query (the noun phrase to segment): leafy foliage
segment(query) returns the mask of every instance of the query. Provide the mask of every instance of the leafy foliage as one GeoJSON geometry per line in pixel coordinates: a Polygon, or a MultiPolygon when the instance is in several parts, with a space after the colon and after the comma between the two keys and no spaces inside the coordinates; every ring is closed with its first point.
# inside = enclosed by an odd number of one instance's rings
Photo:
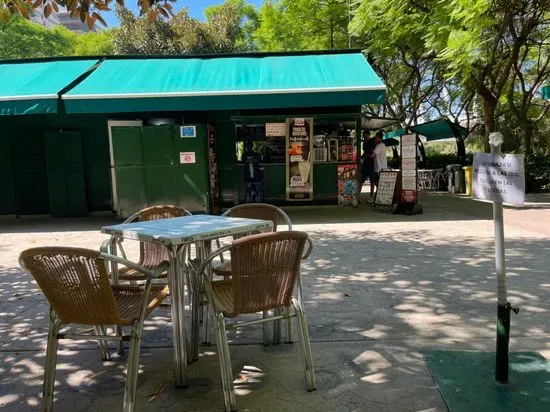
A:
{"type": "Polygon", "coordinates": [[[40,57],[63,56],[73,54],[73,38],[76,35],[64,27],[60,26],[50,29],[48,29],[38,24],[32,23],[21,18],[12,18],[6,22],[0,23],[0,59],[14,59],[40,57]]]}
{"type": "Polygon", "coordinates": [[[149,15],[137,17],[128,9],[118,6],[117,13],[121,22],[120,27],[113,29],[113,35],[114,51],[118,54],[181,54],[228,53],[254,50],[253,33],[257,26],[257,16],[253,7],[247,4],[242,0],[228,0],[224,4],[208,8],[205,12],[207,19],[204,23],[190,17],[187,9],[183,9],[170,20],[162,19],[151,19],[149,15]]]}
{"type": "MultiPolygon", "coordinates": [[[[112,0],[0,0],[0,21],[6,21],[12,16],[18,16],[29,20],[32,10],[42,10],[46,18],[53,12],[59,12],[59,7],[65,7],[70,14],[74,17],[78,17],[91,28],[97,23],[107,26],[100,13],[111,10],[112,0]]],[[[145,14],[154,19],[161,15],[168,19],[172,14],[172,6],[170,3],[176,0],[136,0],[140,10],[140,14],[145,14]]],[[[116,4],[124,6],[124,0],[116,0],[116,4]]]]}
{"type": "Polygon", "coordinates": [[[267,51],[281,51],[327,49],[339,49],[348,47],[349,37],[348,25],[350,16],[349,0],[266,0],[260,9],[259,15],[261,23],[256,35],[260,49],[267,51]]]}
{"type": "Polygon", "coordinates": [[[73,54],[77,56],[94,55],[98,56],[101,55],[113,55],[114,49],[111,30],[105,30],[97,33],[93,32],[78,34],[74,35],[73,42],[73,54]]]}
{"type": "Polygon", "coordinates": [[[541,154],[537,155],[528,155],[525,160],[526,182],[526,191],[533,192],[550,191],[550,155],[544,155],[541,154]]]}
{"type": "Polygon", "coordinates": [[[105,31],[98,33],[93,32],[82,34],[76,34],[62,26],[50,28],[16,17],[12,17],[6,22],[0,23],[0,59],[10,59],[33,58],[78,55],[102,55],[111,54],[113,50],[110,31],[105,31]]]}

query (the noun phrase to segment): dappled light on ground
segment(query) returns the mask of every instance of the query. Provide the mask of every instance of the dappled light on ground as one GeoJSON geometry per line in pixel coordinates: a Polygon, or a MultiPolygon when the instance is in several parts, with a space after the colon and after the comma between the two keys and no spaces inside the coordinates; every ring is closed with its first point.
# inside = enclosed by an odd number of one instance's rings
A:
{"type": "MultiPolygon", "coordinates": [[[[321,208],[305,213],[304,209],[288,210],[297,230],[308,231],[315,242],[313,254],[303,265],[304,296],[317,378],[317,392],[306,393],[299,344],[262,346],[262,329],[260,325],[234,330],[228,333],[239,410],[298,410],[327,411],[381,410],[402,411],[444,410],[444,405],[428,372],[423,354],[424,349],[494,350],[496,293],[490,208],[461,199],[444,199],[443,205],[453,204],[454,210],[442,206],[437,196],[426,203],[426,214],[409,217],[371,211],[364,206],[358,209],[321,208]]],[[[49,309],[36,285],[17,265],[17,255],[24,248],[55,243],[96,248],[104,238],[96,229],[115,220],[89,218],[55,224],[55,220],[11,224],[0,236],[0,407],[14,410],[39,407],[49,309]]],[[[150,410],[222,410],[223,402],[216,345],[201,346],[201,360],[190,366],[189,388],[181,390],[173,388],[170,306],[161,306],[145,324],[138,391],[138,406],[150,410]]],[[[509,300],[522,310],[512,317],[512,350],[525,349],[550,354],[550,283],[547,278],[550,261],[550,234],[523,229],[518,209],[514,210],[516,225],[506,226],[509,300]]],[[[56,386],[56,405],[72,408],[107,411],[121,409],[127,357],[114,356],[111,362],[100,362],[97,343],[92,341],[61,341],[56,386]]],[[[135,253],[137,244],[124,243],[130,254],[135,253]]],[[[212,322],[211,341],[215,342],[212,322]]]]}

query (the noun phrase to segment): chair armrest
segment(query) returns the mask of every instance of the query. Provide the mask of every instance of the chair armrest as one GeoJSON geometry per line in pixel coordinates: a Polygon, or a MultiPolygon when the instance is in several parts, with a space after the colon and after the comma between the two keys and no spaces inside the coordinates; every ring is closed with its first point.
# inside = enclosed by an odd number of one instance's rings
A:
{"type": "Polygon", "coordinates": [[[140,265],[118,256],[111,255],[101,251],[100,256],[101,258],[107,261],[114,262],[135,270],[147,276],[149,280],[157,278],[168,268],[169,264],[168,262],[164,262],[153,270],[147,269],[140,265]]]}
{"type": "Polygon", "coordinates": [[[124,239],[124,238],[115,235],[111,235],[110,238],[103,241],[100,247],[101,252],[109,254],[110,252],[110,246],[114,244],[116,245],[118,250],[120,250],[121,254],[124,259],[127,259],[127,257],[124,249],[122,243],[124,239]]]}
{"type": "Polygon", "coordinates": [[[207,266],[213,259],[227,251],[231,249],[233,245],[227,245],[225,246],[220,248],[213,252],[202,262],[197,271],[197,273],[203,275],[205,270],[207,266]]]}
{"type": "Polygon", "coordinates": [[[308,258],[310,255],[312,251],[313,247],[313,243],[310,237],[308,236],[307,240],[308,247],[302,257],[303,260],[308,258]]]}
{"type": "Polygon", "coordinates": [[[292,231],[293,229],[292,223],[289,217],[286,212],[285,213],[282,209],[278,208],[278,213],[283,219],[283,220],[287,226],[289,231],[292,231]]]}

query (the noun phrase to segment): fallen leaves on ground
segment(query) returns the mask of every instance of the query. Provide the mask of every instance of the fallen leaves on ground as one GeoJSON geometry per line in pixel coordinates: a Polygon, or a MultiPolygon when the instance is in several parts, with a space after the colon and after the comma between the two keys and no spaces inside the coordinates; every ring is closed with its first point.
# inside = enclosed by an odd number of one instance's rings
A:
{"type": "Polygon", "coordinates": [[[153,401],[163,392],[167,385],[166,383],[162,383],[162,384],[158,386],[150,393],[146,396],[149,398],[148,401],[151,402],[153,401]]]}

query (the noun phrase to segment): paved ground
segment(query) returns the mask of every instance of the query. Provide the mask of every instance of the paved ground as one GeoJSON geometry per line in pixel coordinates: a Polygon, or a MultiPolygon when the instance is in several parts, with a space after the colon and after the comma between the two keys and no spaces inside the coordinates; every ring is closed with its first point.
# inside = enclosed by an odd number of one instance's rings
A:
{"type": "MultiPolygon", "coordinates": [[[[422,194],[425,214],[408,217],[375,212],[363,204],[358,210],[327,207],[287,209],[297,228],[310,233],[315,242],[315,251],[304,267],[305,299],[319,390],[306,393],[298,344],[262,347],[258,328],[230,335],[233,371],[236,378],[239,411],[447,411],[446,407],[430,375],[423,357],[423,350],[448,349],[494,350],[496,291],[493,257],[491,205],[441,194],[422,194]]],[[[47,306],[36,286],[17,264],[17,254],[27,247],[52,244],[97,247],[103,238],[97,228],[116,219],[102,216],[85,219],[5,219],[0,222],[0,409],[11,411],[38,409],[47,325],[47,306]]],[[[537,195],[525,208],[505,210],[510,302],[521,307],[521,314],[513,316],[511,350],[534,350],[550,358],[550,281],[548,277],[550,262],[550,197],[537,195]]],[[[168,308],[161,308],[147,325],[138,390],[138,410],[179,411],[223,411],[223,403],[215,345],[202,347],[202,360],[190,366],[190,387],[176,390],[172,385],[170,316],[168,308]],[[161,393],[151,402],[146,396],[163,386],[161,393]]],[[[59,410],[118,411],[122,404],[125,359],[101,364],[94,343],[60,345],[55,406],[59,410]]]]}

